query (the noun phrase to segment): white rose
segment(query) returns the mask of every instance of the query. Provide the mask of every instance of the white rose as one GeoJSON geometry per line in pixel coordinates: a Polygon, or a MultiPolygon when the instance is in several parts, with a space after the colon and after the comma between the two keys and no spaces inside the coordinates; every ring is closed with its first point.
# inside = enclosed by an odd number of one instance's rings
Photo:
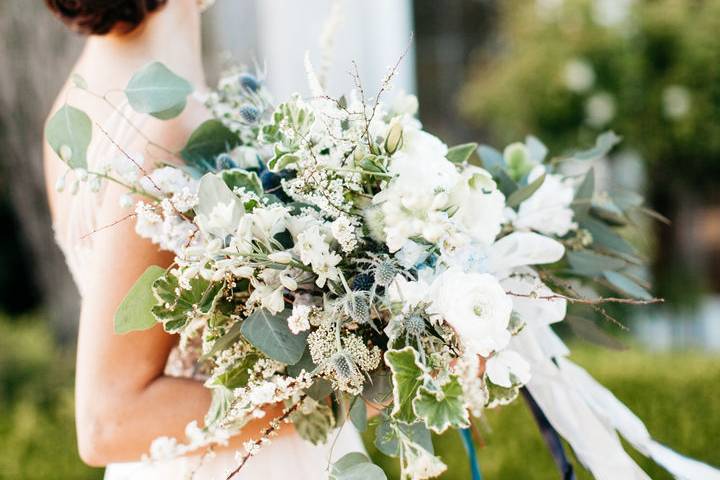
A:
{"type": "Polygon", "coordinates": [[[502,350],[508,345],[511,336],[508,327],[512,310],[512,302],[495,277],[489,274],[473,273],[466,273],[456,268],[450,268],[437,277],[433,283],[430,295],[432,302],[430,311],[443,317],[446,322],[452,326],[467,349],[486,357],[492,352],[502,350]]]}
{"type": "MultiPolygon", "coordinates": [[[[438,138],[423,130],[412,128],[407,128],[403,133],[403,141],[402,146],[399,152],[403,153],[414,159],[438,157],[444,158],[448,151],[448,146],[438,138]]],[[[396,159],[393,155],[393,161],[396,159]]]]}
{"type": "MultiPolygon", "coordinates": [[[[515,227],[521,230],[534,230],[544,234],[562,236],[572,229],[577,228],[577,224],[573,221],[573,211],[570,207],[574,197],[574,188],[560,176],[548,173],[539,189],[529,198],[520,204],[517,215],[513,215],[512,222],[515,227]]],[[[545,173],[545,169],[542,165],[538,165],[529,173],[528,182],[532,182],[545,173]]]]}

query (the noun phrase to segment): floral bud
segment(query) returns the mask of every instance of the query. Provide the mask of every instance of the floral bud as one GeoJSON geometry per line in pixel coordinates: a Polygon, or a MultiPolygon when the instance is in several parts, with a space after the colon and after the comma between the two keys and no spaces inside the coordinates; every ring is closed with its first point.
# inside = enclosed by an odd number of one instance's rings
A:
{"type": "Polygon", "coordinates": [[[88,176],[88,174],[87,170],[81,168],[77,168],[76,170],[75,168],[75,173],[76,177],[78,180],[83,182],[87,180],[88,176]]]}
{"type": "Polygon", "coordinates": [[[132,195],[128,193],[129,194],[126,194],[122,195],[119,201],[121,208],[129,208],[133,206],[133,200],[132,195]]]}
{"type": "Polygon", "coordinates": [[[70,146],[66,145],[62,145],[59,149],[59,155],[62,160],[68,164],[72,157],[72,150],[70,146]]]}
{"type": "Polygon", "coordinates": [[[279,252],[274,252],[268,255],[268,258],[272,261],[276,263],[283,264],[288,264],[292,261],[293,257],[289,252],[285,251],[279,252]]]}
{"type": "Polygon", "coordinates": [[[394,154],[401,146],[403,141],[403,131],[402,126],[397,120],[393,120],[390,125],[386,138],[385,143],[385,148],[386,152],[390,155],[394,154]]]}
{"type": "Polygon", "coordinates": [[[297,290],[298,286],[297,282],[291,277],[287,275],[283,274],[282,273],[279,277],[281,284],[287,289],[291,291],[293,291],[297,290]]]}
{"type": "Polygon", "coordinates": [[[248,73],[244,73],[239,76],[238,81],[240,85],[247,90],[252,92],[256,92],[260,87],[260,82],[256,77],[248,73]]]}
{"type": "Polygon", "coordinates": [[[62,192],[65,188],[66,184],[66,180],[65,175],[63,175],[56,180],[55,185],[54,187],[57,192],[62,192]]]}

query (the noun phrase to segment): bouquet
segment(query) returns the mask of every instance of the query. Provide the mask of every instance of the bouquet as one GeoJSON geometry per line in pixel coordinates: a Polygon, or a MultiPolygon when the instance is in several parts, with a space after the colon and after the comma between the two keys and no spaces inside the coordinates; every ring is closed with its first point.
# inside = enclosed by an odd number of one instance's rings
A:
{"type": "MultiPolygon", "coordinates": [[[[311,97],[297,95],[276,104],[259,77],[244,71],[228,72],[206,102],[214,117],[199,126],[176,156],[183,161],[146,171],[139,160],[125,151],[103,171],[87,171],[86,152],[93,126],[85,113],[67,104],[48,123],[46,134],[52,147],[80,177],[120,182],[130,190],[122,202],[134,210],[137,233],[176,255],[170,268],[150,267],[131,290],[115,316],[118,334],[162,324],[166,331],[180,336],[180,348],[192,353],[214,399],[203,425],[189,424],[187,442],[162,437],[153,444],[151,458],[167,458],[225,441],[251,419],[266,416],[263,406],[283,402],[285,411],[239,453],[237,471],[288,421],[305,440],[322,444],[347,421],[363,432],[368,424],[368,407],[377,412],[376,445],[382,453],[399,458],[402,479],[434,478],[447,469],[433,450],[430,434],[458,428],[472,450],[472,423],[484,410],[511,403],[522,390],[566,470],[571,469],[557,435],[564,435],[582,463],[598,478],[623,478],[623,472],[640,471],[619,445],[616,430],[636,447],[677,473],[708,466],[684,459],[655,443],[636,417],[567,357],[567,349],[549,326],[564,319],[568,302],[583,304],[611,319],[603,303],[655,303],[639,274],[642,259],[617,230],[628,226],[631,212],[643,212],[642,199],[634,191],[596,192],[592,165],[620,140],[611,132],[601,135],[593,148],[551,158],[540,141],[532,136],[501,151],[471,143],[450,147],[421,128],[416,97],[403,94],[386,104],[381,97],[391,87],[393,68],[376,97],[368,100],[356,74],[354,92],[346,97],[330,97],[307,61],[311,97]],[[575,291],[579,280],[597,282],[618,296],[584,298],[575,291]]],[[[162,64],[152,63],[134,75],[125,92],[130,107],[165,120],[181,113],[192,87],[162,64]]],[[[330,468],[329,479],[386,478],[382,470],[360,452],[346,455],[330,468]]],[[[76,77],[77,88],[88,88],[76,77]]]]}

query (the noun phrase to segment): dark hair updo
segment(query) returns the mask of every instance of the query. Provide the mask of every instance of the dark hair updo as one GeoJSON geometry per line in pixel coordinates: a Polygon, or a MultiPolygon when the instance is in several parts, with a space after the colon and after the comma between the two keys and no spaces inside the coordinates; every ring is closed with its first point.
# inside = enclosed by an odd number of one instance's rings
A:
{"type": "Polygon", "coordinates": [[[111,31],[117,26],[125,33],[132,31],[144,20],[147,14],[157,9],[164,4],[167,0],[45,0],[46,5],[73,30],[83,34],[104,35],[111,31]]]}

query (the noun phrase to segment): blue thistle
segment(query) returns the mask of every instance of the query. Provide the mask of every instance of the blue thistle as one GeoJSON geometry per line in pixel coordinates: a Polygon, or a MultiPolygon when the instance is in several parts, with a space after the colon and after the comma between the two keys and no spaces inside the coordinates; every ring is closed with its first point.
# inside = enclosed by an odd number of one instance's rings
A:
{"type": "Polygon", "coordinates": [[[260,116],[260,112],[256,106],[250,105],[245,105],[240,108],[239,113],[244,122],[252,124],[258,120],[260,116]]]}
{"type": "Polygon", "coordinates": [[[256,77],[248,73],[244,73],[240,75],[238,80],[240,85],[245,89],[252,92],[256,92],[260,89],[261,83],[256,77]]]}

